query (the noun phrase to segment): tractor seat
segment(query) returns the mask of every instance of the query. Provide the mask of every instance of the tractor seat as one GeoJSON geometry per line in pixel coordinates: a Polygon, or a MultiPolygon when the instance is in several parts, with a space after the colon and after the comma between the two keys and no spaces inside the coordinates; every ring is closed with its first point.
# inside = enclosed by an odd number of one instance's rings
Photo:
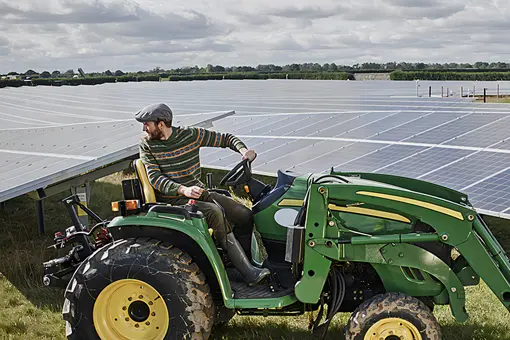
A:
{"type": "Polygon", "coordinates": [[[143,203],[147,204],[150,203],[156,203],[156,197],[154,189],[151,184],[148,177],[145,166],[140,158],[134,161],[134,169],[137,177],[140,182],[142,194],[143,203]]]}
{"type": "MultiPolygon", "coordinates": [[[[157,203],[155,191],[150,182],[147,174],[145,166],[142,161],[142,160],[138,158],[133,163],[133,167],[135,171],[137,177],[140,182],[142,195],[142,199],[144,204],[157,203]]],[[[213,236],[213,229],[209,228],[208,230],[211,237],[213,236]]],[[[166,204],[169,205],[171,204],[166,204]]]]}

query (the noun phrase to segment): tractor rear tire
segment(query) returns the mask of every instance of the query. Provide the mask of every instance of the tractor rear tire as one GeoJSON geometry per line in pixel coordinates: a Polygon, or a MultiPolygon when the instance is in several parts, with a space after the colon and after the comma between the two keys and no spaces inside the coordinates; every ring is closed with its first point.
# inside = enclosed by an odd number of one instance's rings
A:
{"type": "Polygon", "coordinates": [[[131,238],[117,241],[98,250],[80,265],[71,279],[65,293],[63,317],[66,323],[66,336],[70,339],[124,339],[128,340],[149,339],[159,340],[178,339],[208,339],[214,322],[215,309],[209,287],[206,282],[205,277],[189,255],[171,245],[154,239],[142,238],[131,238]]]}
{"type": "Polygon", "coordinates": [[[439,324],[430,309],[421,301],[416,298],[400,293],[387,293],[377,295],[361,304],[351,315],[345,329],[345,340],[351,340],[394,339],[417,340],[441,340],[441,332],[439,324]]]}

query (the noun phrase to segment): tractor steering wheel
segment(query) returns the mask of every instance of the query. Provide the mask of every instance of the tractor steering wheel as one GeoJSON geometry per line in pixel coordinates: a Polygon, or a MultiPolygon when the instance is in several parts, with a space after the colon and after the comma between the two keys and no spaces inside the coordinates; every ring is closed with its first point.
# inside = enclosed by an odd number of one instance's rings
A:
{"type": "Polygon", "coordinates": [[[220,184],[221,185],[234,186],[246,183],[248,182],[252,175],[251,168],[251,162],[247,159],[245,159],[240,162],[228,173],[221,179],[220,184]]]}

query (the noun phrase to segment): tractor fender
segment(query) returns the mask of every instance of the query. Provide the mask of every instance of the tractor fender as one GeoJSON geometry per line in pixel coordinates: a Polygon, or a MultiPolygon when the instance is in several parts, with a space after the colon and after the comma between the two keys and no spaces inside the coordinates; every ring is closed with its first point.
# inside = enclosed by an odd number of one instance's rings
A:
{"type": "Polygon", "coordinates": [[[234,308],[233,292],[219,253],[207,228],[195,219],[164,218],[149,216],[130,216],[126,217],[117,217],[112,220],[107,228],[115,240],[137,237],[146,237],[168,242],[189,254],[197,264],[203,272],[212,291],[221,292],[224,305],[228,308],[234,308]]]}

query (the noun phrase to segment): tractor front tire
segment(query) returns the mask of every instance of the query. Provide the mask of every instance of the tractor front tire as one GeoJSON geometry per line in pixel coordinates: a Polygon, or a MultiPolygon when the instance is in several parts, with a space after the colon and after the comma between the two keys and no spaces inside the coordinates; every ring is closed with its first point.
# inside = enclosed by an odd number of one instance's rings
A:
{"type": "Polygon", "coordinates": [[[399,339],[408,340],[441,340],[441,332],[439,324],[430,309],[421,301],[413,297],[400,293],[387,293],[377,295],[361,304],[351,315],[345,329],[345,340],[352,340],[399,339]]]}
{"type": "Polygon", "coordinates": [[[66,334],[69,339],[124,339],[128,340],[151,339],[155,340],[180,339],[208,339],[214,322],[215,310],[209,287],[206,282],[205,277],[189,255],[177,248],[157,240],[145,238],[119,240],[100,249],[83,262],[72,277],[66,290],[63,311],[63,318],[66,323],[66,334]]]}

